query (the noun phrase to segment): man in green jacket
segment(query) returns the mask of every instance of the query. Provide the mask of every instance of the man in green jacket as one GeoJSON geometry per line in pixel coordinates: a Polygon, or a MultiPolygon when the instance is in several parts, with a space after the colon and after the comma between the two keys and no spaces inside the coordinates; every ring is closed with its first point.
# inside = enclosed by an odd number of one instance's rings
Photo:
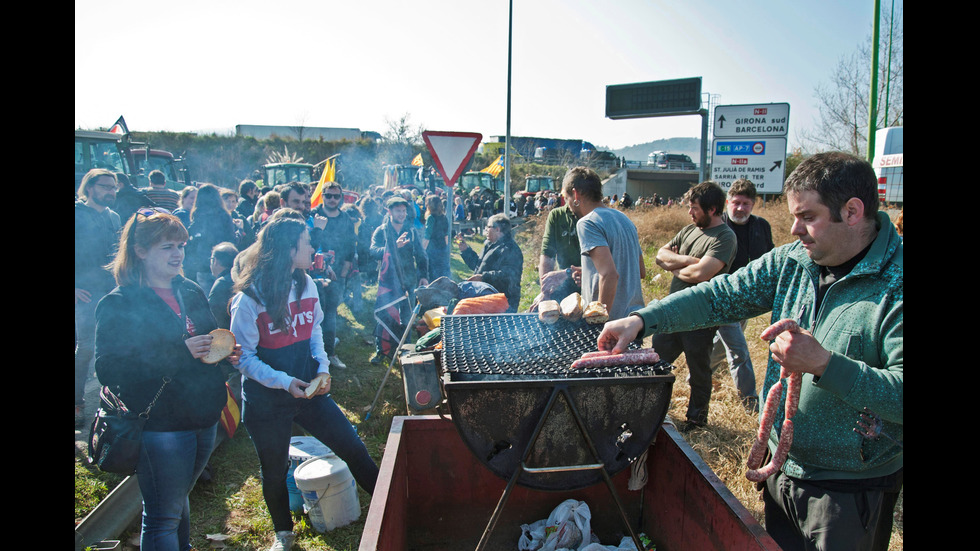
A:
{"type": "MultiPolygon", "coordinates": [[[[892,503],[887,500],[901,484],[903,473],[903,244],[886,214],[878,212],[877,180],[868,162],[842,153],[824,153],[805,160],[787,179],[784,190],[794,222],[791,231],[800,240],[769,252],[734,273],[721,276],[653,302],[628,317],[608,323],[599,337],[599,349],[621,352],[636,336],[683,331],[754,317],[771,311],[772,324],[788,319],[798,322],[772,340],[763,396],[778,381],[781,368],[803,376],[790,453],[779,471],[764,482],[766,529],[785,549],[868,549],[887,545],[887,533],[875,543],[877,524],[890,524],[892,503]],[[865,407],[879,415],[886,438],[865,438],[854,431],[865,407]]],[[[780,406],[769,439],[769,451],[775,450],[785,411],[780,406]]]]}

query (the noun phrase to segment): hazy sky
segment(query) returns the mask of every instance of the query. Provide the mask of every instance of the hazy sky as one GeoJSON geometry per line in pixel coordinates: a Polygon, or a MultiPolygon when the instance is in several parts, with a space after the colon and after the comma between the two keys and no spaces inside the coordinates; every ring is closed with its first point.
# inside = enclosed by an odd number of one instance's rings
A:
{"type": "MultiPolygon", "coordinates": [[[[119,0],[75,0],[75,128],[107,127],[123,114],[131,130],[232,133],[236,124],[343,127],[384,132],[392,122],[407,114],[411,123],[430,130],[480,132],[485,138],[506,133],[508,0],[368,0],[338,1],[173,0],[166,2],[126,2],[119,0]]],[[[716,104],[790,103],[789,141],[816,121],[814,88],[828,81],[839,58],[854,51],[872,32],[873,0],[776,1],[772,0],[514,0],[511,117],[511,135],[585,139],[601,147],[618,148],[662,138],[700,136],[700,116],[611,120],[604,117],[606,85],[702,77],[702,92],[718,95],[716,104]]],[[[891,1],[882,1],[882,11],[891,10],[891,1]]],[[[896,0],[896,14],[904,1],[896,0]]]]}

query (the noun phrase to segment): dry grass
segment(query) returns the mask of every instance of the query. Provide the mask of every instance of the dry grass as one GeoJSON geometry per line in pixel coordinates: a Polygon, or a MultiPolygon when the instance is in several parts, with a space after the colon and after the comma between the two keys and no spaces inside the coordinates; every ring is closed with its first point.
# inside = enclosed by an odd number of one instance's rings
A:
{"type": "MultiPolygon", "coordinates": [[[[713,389],[707,428],[686,433],[685,438],[740,501],[760,522],[764,522],[761,495],[744,476],[746,458],[758,428],[758,419],[743,408],[728,369],[719,369],[713,375],[713,389]]],[[[662,298],[667,295],[671,275],[657,266],[653,260],[658,249],[671,239],[680,229],[692,221],[683,207],[646,207],[627,211],[637,228],[647,268],[647,277],[643,284],[644,301],[662,298]]],[[[753,213],[765,218],[772,226],[774,243],[779,246],[796,240],[790,232],[792,219],[782,198],[757,204],[753,213]]],[[[768,345],[756,337],[769,325],[769,314],[749,320],[745,331],[755,372],[757,389],[761,390],[768,358],[768,345]]],[[[521,237],[526,246],[522,304],[529,305],[536,292],[536,266],[532,271],[528,265],[528,252],[540,244],[545,217],[539,216],[529,219],[521,237]]],[[[680,422],[684,420],[690,392],[686,362],[683,355],[674,363],[676,380],[668,416],[680,422]]],[[[903,503],[900,497],[895,514],[895,521],[889,550],[903,549],[903,503]]]]}

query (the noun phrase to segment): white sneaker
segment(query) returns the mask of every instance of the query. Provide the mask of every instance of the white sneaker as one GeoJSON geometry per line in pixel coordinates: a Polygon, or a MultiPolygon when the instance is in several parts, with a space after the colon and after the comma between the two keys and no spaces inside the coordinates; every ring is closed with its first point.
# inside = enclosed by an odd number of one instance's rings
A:
{"type": "Polygon", "coordinates": [[[348,367],[335,355],[333,355],[328,357],[330,363],[330,367],[335,367],[341,369],[345,369],[348,367]]]}
{"type": "Polygon", "coordinates": [[[269,551],[288,551],[292,549],[296,535],[293,531],[280,531],[275,533],[275,541],[269,551]]]}

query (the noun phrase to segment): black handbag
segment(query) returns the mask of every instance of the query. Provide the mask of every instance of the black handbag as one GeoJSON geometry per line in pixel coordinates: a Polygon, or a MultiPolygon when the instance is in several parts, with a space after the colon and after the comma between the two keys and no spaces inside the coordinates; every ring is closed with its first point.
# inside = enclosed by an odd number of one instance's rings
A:
{"type": "Polygon", "coordinates": [[[109,387],[104,386],[100,394],[100,406],[97,410],[91,426],[88,445],[88,460],[90,464],[95,464],[101,471],[128,476],[134,474],[139,460],[142,430],[149,418],[149,414],[166,385],[170,382],[170,377],[165,377],[159,390],[143,412],[137,413],[130,411],[118,396],[109,387]]]}

